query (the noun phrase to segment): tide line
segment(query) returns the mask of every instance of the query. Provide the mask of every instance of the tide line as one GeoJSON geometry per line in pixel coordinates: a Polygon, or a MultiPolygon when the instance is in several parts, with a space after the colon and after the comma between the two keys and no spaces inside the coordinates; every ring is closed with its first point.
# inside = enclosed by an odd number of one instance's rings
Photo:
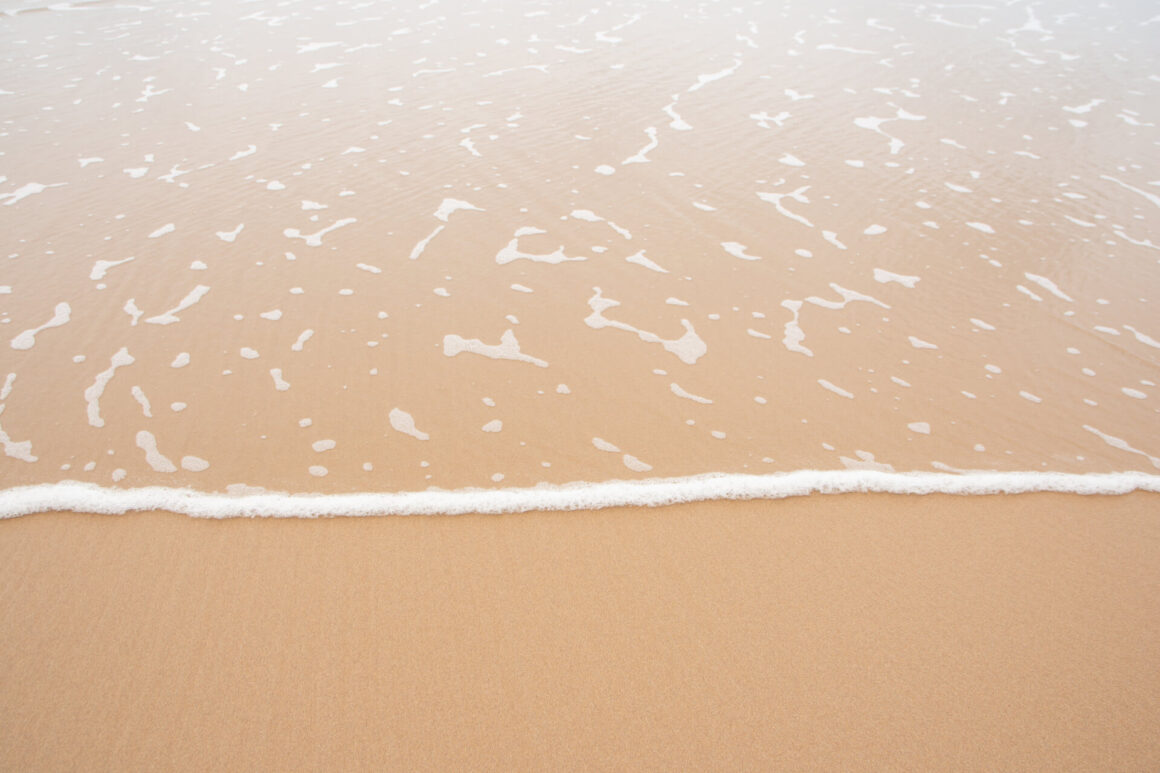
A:
{"type": "Polygon", "coordinates": [[[102,514],[163,510],[200,518],[265,517],[291,517],[310,518],[343,516],[495,514],[540,511],[582,510],[632,506],[654,507],[710,500],[776,499],[817,494],[843,494],[858,493],[984,495],[1053,492],[1086,495],[1120,495],[1135,491],[1160,492],[1160,475],[1132,472],[1077,474],[1050,472],[895,473],[867,470],[805,470],[764,475],[712,474],[687,477],[557,485],[543,484],[529,488],[429,490],[408,492],[364,492],[333,494],[248,493],[236,495],[167,487],[111,488],[73,481],[0,489],[0,519],[51,511],[71,511],[102,514]]]}

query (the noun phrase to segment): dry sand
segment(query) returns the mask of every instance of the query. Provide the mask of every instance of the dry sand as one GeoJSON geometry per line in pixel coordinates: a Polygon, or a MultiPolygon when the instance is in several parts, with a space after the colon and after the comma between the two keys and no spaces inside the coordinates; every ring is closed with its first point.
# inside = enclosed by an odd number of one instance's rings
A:
{"type": "Polygon", "coordinates": [[[506,516],[201,521],[162,513],[114,517],[49,513],[0,523],[0,765],[5,770],[701,769],[934,770],[1156,770],[1160,762],[1160,560],[1160,496],[1135,494],[1094,499],[1062,495],[987,497],[818,496],[779,501],[506,516]]]}

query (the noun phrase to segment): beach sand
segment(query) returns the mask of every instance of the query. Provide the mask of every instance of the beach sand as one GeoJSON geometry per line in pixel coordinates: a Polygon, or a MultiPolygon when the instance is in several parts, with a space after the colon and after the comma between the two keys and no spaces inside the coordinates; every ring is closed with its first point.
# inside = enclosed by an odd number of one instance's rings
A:
{"type": "Polygon", "coordinates": [[[753,770],[1156,770],[1160,762],[1160,561],[1160,495],[1094,497],[1048,494],[976,497],[852,495],[502,516],[199,520],[163,513],[111,516],[44,514],[0,522],[0,767],[6,770],[708,769],[753,770]]]}

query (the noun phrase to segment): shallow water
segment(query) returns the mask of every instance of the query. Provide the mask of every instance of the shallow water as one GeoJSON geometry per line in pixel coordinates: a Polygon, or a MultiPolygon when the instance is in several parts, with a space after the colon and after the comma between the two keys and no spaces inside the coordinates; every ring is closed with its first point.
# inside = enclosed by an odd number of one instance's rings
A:
{"type": "Polygon", "coordinates": [[[1151,3],[846,3],[818,12],[808,4],[631,3],[588,7],[576,4],[223,2],[0,3],[0,331],[1,479],[8,485],[74,480],[124,487],[165,484],[218,492],[236,484],[288,491],[390,491],[805,469],[1111,471],[1160,469],[1160,179],[1155,179],[1160,117],[1160,19],[1151,3]]]}

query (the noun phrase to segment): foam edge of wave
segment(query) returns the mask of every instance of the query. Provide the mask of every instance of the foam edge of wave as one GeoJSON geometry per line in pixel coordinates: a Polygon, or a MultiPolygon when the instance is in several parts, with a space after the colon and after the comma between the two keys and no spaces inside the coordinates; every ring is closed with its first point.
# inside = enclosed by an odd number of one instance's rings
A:
{"type": "Polygon", "coordinates": [[[737,474],[709,474],[685,477],[536,486],[525,488],[440,490],[323,494],[262,492],[238,495],[169,487],[113,488],[73,481],[0,489],[0,519],[53,511],[70,511],[110,515],[161,510],[200,518],[275,517],[311,518],[345,516],[497,514],[537,511],[587,510],[631,506],[654,507],[712,500],[778,499],[815,494],[847,494],[856,493],[984,495],[1048,492],[1088,495],[1120,495],[1138,491],[1160,493],[1160,476],[1141,472],[1091,473],[1078,474],[1051,472],[901,473],[861,470],[804,470],[761,475],[737,474]]]}

